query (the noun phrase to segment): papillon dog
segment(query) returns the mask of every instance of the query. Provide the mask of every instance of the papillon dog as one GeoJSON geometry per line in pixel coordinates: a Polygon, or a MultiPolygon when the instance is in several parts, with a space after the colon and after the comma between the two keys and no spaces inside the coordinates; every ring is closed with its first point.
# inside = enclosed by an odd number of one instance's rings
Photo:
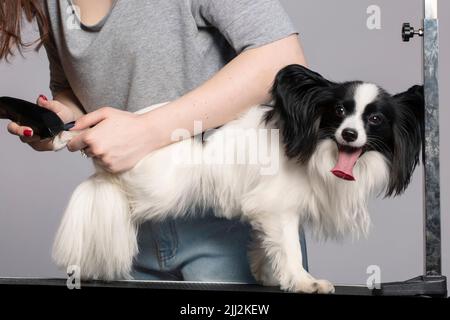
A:
{"type": "MultiPolygon", "coordinates": [[[[299,237],[299,227],[309,227],[314,235],[323,238],[366,235],[370,224],[367,206],[369,195],[395,196],[402,193],[408,185],[414,169],[418,163],[423,139],[424,102],[422,86],[414,86],[402,93],[391,95],[375,84],[358,81],[338,83],[329,80],[301,65],[289,65],[278,72],[273,85],[271,104],[252,107],[239,118],[217,129],[206,139],[188,138],[148,154],[130,171],[113,174],[94,163],[97,172],[76,188],[67,207],[56,237],[53,249],[53,258],[60,267],[79,266],[83,279],[129,279],[133,261],[138,251],[137,231],[140,224],[150,219],[161,220],[170,217],[182,217],[194,207],[200,215],[204,208],[213,208],[217,216],[228,218],[239,218],[251,225],[254,238],[248,248],[250,268],[257,281],[264,285],[277,286],[286,291],[309,293],[333,293],[335,288],[329,281],[316,279],[303,268],[299,237]],[[278,164],[268,172],[261,172],[263,164],[257,161],[192,161],[191,157],[217,159],[216,155],[243,154],[256,149],[277,150],[269,162],[278,164]],[[243,129],[261,132],[273,131],[276,138],[268,141],[255,134],[255,140],[242,143],[243,129]]],[[[55,139],[55,148],[63,148],[68,136],[55,139]]],[[[151,106],[138,112],[149,112],[151,106]]]]}

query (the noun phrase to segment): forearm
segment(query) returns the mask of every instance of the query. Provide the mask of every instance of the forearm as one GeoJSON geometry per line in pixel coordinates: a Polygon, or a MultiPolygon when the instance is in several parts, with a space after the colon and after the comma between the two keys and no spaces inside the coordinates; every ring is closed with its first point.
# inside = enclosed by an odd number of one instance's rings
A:
{"type": "Polygon", "coordinates": [[[305,64],[304,55],[296,34],[286,38],[261,47],[243,52],[228,64],[213,77],[201,86],[169,104],[146,115],[154,120],[148,122],[152,124],[159,123],[158,128],[151,127],[150,130],[158,130],[161,135],[161,146],[171,143],[170,136],[173,130],[180,128],[187,129],[193,134],[194,128],[194,121],[201,121],[203,130],[214,128],[222,125],[232,120],[252,106],[270,101],[270,89],[276,74],[283,67],[290,64],[305,64]],[[158,118],[162,121],[154,121],[158,118]]]}

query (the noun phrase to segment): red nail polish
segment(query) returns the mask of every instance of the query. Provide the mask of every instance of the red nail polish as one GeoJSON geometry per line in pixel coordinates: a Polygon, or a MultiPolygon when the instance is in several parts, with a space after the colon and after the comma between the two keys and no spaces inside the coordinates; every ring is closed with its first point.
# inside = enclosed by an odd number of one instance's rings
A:
{"type": "Polygon", "coordinates": [[[41,98],[45,101],[48,101],[48,98],[46,96],[41,94],[40,96],[39,94],[39,98],[41,98]]]}
{"type": "Polygon", "coordinates": [[[31,137],[33,134],[32,130],[27,129],[25,130],[24,131],[24,135],[27,137],[31,137]]]}

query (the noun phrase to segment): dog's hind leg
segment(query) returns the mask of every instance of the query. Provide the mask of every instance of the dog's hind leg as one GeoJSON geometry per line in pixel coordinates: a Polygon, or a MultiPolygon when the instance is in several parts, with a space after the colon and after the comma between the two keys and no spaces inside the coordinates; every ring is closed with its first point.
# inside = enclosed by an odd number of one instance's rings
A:
{"type": "Polygon", "coordinates": [[[295,214],[286,214],[278,213],[276,214],[263,214],[253,215],[250,221],[255,233],[255,242],[249,253],[251,269],[256,279],[264,285],[280,285],[281,289],[292,292],[315,293],[330,293],[334,292],[334,287],[328,280],[317,280],[310,275],[302,266],[302,256],[299,235],[299,217],[295,214]]]}
{"type": "Polygon", "coordinates": [[[136,227],[131,220],[128,200],[113,176],[106,173],[97,173],[77,187],[71,198],[56,236],[52,252],[53,258],[59,267],[64,268],[71,266],[79,266],[82,278],[88,279],[97,278],[107,280],[128,278],[131,270],[133,259],[137,252],[136,227]]]}

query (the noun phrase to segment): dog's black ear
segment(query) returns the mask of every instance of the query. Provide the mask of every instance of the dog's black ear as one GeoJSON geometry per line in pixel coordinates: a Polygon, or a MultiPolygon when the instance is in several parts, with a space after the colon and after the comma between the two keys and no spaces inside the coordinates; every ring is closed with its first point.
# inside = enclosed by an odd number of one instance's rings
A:
{"type": "Polygon", "coordinates": [[[273,85],[272,94],[274,105],[274,109],[266,115],[266,121],[274,119],[281,131],[286,154],[289,158],[297,158],[303,162],[307,161],[315,150],[318,141],[320,120],[324,105],[334,99],[333,91],[331,89],[335,84],[327,80],[317,73],[301,65],[289,65],[278,72],[273,85]]]}
{"type": "Polygon", "coordinates": [[[415,168],[419,162],[419,158],[424,138],[424,95],[423,86],[415,85],[407,90],[394,96],[395,120],[393,124],[394,141],[392,162],[391,167],[390,183],[386,195],[388,196],[401,194],[406,188],[410,182],[411,177],[415,168]]]}

